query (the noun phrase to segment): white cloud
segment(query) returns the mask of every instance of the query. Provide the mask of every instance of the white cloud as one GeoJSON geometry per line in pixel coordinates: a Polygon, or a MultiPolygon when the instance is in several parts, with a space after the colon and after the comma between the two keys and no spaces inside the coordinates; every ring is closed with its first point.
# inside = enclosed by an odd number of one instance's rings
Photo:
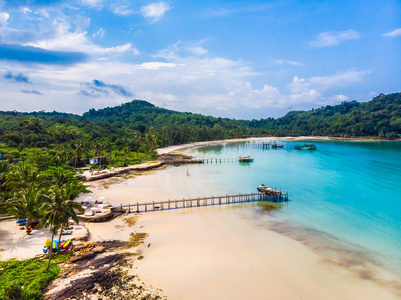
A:
{"type": "Polygon", "coordinates": [[[297,76],[294,76],[292,83],[290,85],[290,89],[292,93],[304,93],[310,90],[310,86],[311,85],[302,78],[298,78],[297,76]]]}
{"type": "Polygon", "coordinates": [[[33,12],[27,7],[23,7],[22,10],[24,14],[27,14],[33,12]]]}
{"type": "Polygon", "coordinates": [[[100,28],[97,32],[93,33],[92,37],[102,39],[105,33],[105,30],[102,28],[100,28]]]}
{"type": "MultiPolygon", "coordinates": [[[[79,31],[80,28],[76,26],[77,27],[75,31],[70,31],[71,27],[70,23],[60,17],[59,19],[53,21],[54,35],[50,38],[45,37],[36,41],[24,43],[24,45],[37,47],[49,50],[68,51],[73,51],[84,52],[89,54],[98,55],[117,53],[130,52],[135,55],[139,55],[139,51],[130,43],[113,47],[102,47],[93,43],[93,42],[89,40],[86,31],[79,31]]],[[[102,29],[98,31],[99,35],[103,36],[103,33],[102,29]]]]}
{"type": "Polygon", "coordinates": [[[134,55],[138,55],[139,53],[139,51],[135,48],[133,47],[131,43],[128,43],[126,44],[114,47],[106,48],[100,48],[100,47],[93,50],[93,52],[101,54],[120,53],[131,51],[134,55]]]}
{"type": "Polygon", "coordinates": [[[303,66],[303,63],[292,61],[287,61],[288,64],[296,66],[303,66]]]}
{"type": "Polygon", "coordinates": [[[319,34],[316,40],[313,41],[309,43],[313,47],[326,47],[333,46],[337,45],[343,41],[347,40],[356,39],[360,38],[360,34],[356,31],[352,29],[350,30],[335,32],[324,32],[319,34]]]}
{"type": "Polygon", "coordinates": [[[194,55],[203,55],[207,53],[208,51],[208,50],[202,47],[198,46],[196,47],[189,47],[187,48],[190,53],[194,55]]]}
{"type": "Polygon", "coordinates": [[[179,46],[181,43],[181,41],[179,41],[175,43],[168,46],[168,47],[158,51],[157,54],[151,56],[154,58],[163,58],[168,60],[170,59],[174,59],[179,51],[180,50],[179,46]]]}
{"type": "Polygon", "coordinates": [[[312,85],[316,85],[322,88],[326,88],[332,86],[345,86],[362,81],[364,76],[372,72],[369,70],[360,70],[362,71],[354,70],[347,70],[349,71],[340,72],[332,75],[324,76],[319,76],[311,77],[309,81],[312,85]]]}
{"type": "Polygon", "coordinates": [[[333,87],[338,87],[349,86],[355,83],[362,82],[364,76],[372,72],[368,70],[363,70],[359,71],[355,70],[350,70],[326,76],[315,76],[307,79],[301,78],[294,76],[293,81],[289,85],[291,93],[296,94],[310,94],[311,90],[321,93],[333,87]]]}
{"type": "Polygon", "coordinates": [[[177,66],[177,65],[172,63],[158,62],[146,62],[139,65],[137,66],[140,68],[148,70],[157,70],[164,67],[169,67],[171,68],[177,66]]]}
{"type": "Polygon", "coordinates": [[[113,13],[117,15],[124,16],[126,16],[131,15],[136,13],[135,10],[131,9],[128,5],[124,4],[112,4],[111,8],[113,13]]]}
{"type": "Polygon", "coordinates": [[[5,27],[6,27],[8,19],[9,19],[9,14],[4,12],[0,12],[0,28],[5,27]]]}
{"type": "Polygon", "coordinates": [[[275,59],[277,60],[273,60],[272,65],[282,65],[287,64],[295,66],[303,66],[303,63],[298,62],[289,60],[279,59],[275,59]]]}
{"type": "Polygon", "coordinates": [[[160,2],[156,3],[152,3],[148,5],[141,7],[140,11],[144,17],[152,19],[155,22],[159,20],[167,11],[171,9],[171,8],[168,3],[163,2],[160,2]]]}
{"type": "Polygon", "coordinates": [[[337,95],[335,95],[331,97],[329,98],[333,100],[336,102],[341,102],[349,100],[349,97],[345,95],[339,94],[337,95]]]}
{"type": "Polygon", "coordinates": [[[383,36],[392,38],[394,37],[401,36],[401,28],[398,28],[396,29],[391,32],[390,32],[383,34],[383,36]]]}
{"type": "Polygon", "coordinates": [[[81,0],[82,4],[88,6],[92,8],[98,9],[102,9],[103,8],[103,4],[104,0],[81,0]]]}

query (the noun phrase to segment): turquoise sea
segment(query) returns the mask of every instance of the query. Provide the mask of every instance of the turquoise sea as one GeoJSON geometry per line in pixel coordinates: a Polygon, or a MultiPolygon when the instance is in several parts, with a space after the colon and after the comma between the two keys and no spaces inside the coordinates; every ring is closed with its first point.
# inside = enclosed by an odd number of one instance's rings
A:
{"type": "MultiPolygon", "coordinates": [[[[187,153],[199,158],[234,158],[249,155],[254,158],[254,162],[246,164],[235,162],[227,162],[187,166],[194,183],[197,176],[202,176],[202,183],[215,195],[255,192],[257,187],[262,183],[288,191],[290,201],[268,212],[277,219],[301,229],[330,239],[350,251],[357,253],[368,261],[401,275],[401,142],[356,142],[334,141],[314,141],[317,151],[295,150],[293,146],[304,142],[277,142],[286,145],[285,149],[263,149],[253,146],[253,142],[229,143],[217,146],[210,146],[192,149],[187,153]]],[[[264,212],[256,204],[253,208],[255,216],[264,212]]]]}

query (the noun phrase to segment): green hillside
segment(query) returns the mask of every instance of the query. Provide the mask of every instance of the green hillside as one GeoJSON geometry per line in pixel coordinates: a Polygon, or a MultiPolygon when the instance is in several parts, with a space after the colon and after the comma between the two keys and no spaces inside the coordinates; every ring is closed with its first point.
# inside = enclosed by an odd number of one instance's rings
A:
{"type": "Polygon", "coordinates": [[[401,92],[387,95],[380,94],[368,102],[360,102],[352,101],[333,106],[328,106],[307,111],[291,111],[284,116],[266,124],[266,128],[277,135],[282,135],[286,134],[295,135],[335,136],[346,137],[377,137],[391,139],[396,138],[397,134],[401,134],[401,92]]]}
{"type": "Polygon", "coordinates": [[[258,135],[269,134],[276,136],[294,136],[305,135],[351,137],[378,137],[392,139],[396,138],[401,132],[401,92],[387,95],[380,95],[367,102],[360,102],[352,101],[333,106],[328,106],[306,111],[292,111],[277,119],[269,118],[257,120],[239,120],[224,118],[219,118],[197,114],[179,112],[158,107],[146,101],[136,100],[114,107],[109,107],[96,110],[92,109],[80,116],[72,114],[53,112],[34,112],[30,113],[8,112],[0,112],[0,143],[3,148],[55,148],[60,147],[73,149],[77,143],[83,143],[89,148],[93,148],[95,144],[102,143],[109,150],[127,147],[133,151],[149,148],[146,144],[146,134],[150,132],[155,136],[156,144],[162,146],[191,142],[221,139],[247,137],[251,135],[258,135]]]}

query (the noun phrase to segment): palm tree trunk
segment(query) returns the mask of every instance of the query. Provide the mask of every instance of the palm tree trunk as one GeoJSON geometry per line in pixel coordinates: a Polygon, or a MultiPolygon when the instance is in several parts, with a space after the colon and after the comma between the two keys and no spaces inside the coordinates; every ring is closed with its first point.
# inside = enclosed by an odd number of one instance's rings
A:
{"type": "Polygon", "coordinates": [[[59,239],[58,237],[58,242],[57,253],[59,253],[59,249],[61,248],[59,248],[62,232],[62,227],[60,230],[59,239]]]}
{"type": "Polygon", "coordinates": [[[48,264],[46,269],[46,273],[47,272],[50,266],[52,254],[53,244],[54,235],[54,231],[52,231],[52,235],[50,247],[49,258],[48,264]]]}

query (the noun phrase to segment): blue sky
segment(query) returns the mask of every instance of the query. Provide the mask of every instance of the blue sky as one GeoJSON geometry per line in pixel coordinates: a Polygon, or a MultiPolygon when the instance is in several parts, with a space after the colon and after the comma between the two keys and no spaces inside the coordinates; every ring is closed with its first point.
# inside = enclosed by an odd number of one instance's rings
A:
{"type": "Polygon", "coordinates": [[[378,93],[401,92],[401,1],[357,1],[160,1],[72,0],[68,1],[22,0],[0,0],[0,110],[34,111],[39,110],[83,113],[89,109],[116,105],[136,99],[142,99],[164,108],[201,113],[208,115],[250,119],[281,116],[290,110],[314,108],[347,100],[368,101],[378,93]]]}

